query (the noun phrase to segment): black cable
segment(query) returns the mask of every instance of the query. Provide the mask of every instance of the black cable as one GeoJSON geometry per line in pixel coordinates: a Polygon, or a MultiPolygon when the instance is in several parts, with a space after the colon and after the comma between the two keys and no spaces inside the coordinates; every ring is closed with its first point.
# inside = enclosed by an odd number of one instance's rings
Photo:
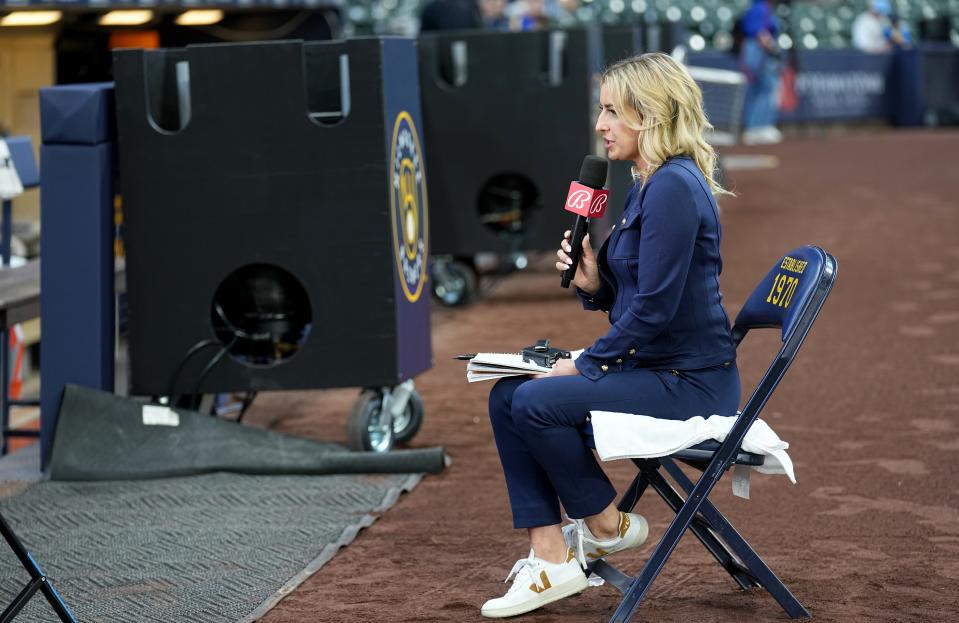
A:
{"type": "MultiPolygon", "coordinates": [[[[231,340],[209,361],[200,373],[191,396],[190,408],[196,410],[199,406],[202,396],[199,391],[203,381],[240,339],[245,339],[255,342],[261,342],[272,339],[272,335],[268,332],[250,333],[242,329],[231,322],[219,302],[214,301],[214,312],[224,324],[224,328],[232,334],[231,340]]],[[[244,398],[237,421],[240,421],[258,393],[254,390],[248,390],[244,398]]],[[[205,340],[206,345],[221,343],[213,340],[205,340]]],[[[195,353],[190,352],[190,356],[195,353]]],[[[177,378],[180,371],[178,369],[177,378]]]]}
{"type": "Polygon", "coordinates": [[[206,377],[216,366],[233,346],[237,342],[238,336],[234,335],[231,341],[220,349],[217,353],[206,365],[201,372],[194,387],[192,394],[191,405],[191,409],[198,409],[200,400],[195,399],[198,396],[202,396],[198,393],[203,381],[206,377]]]}
{"type": "Polygon", "coordinates": [[[216,313],[223,322],[232,335],[231,341],[224,346],[221,341],[213,339],[204,339],[193,345],[184,355],[178,363],[170,380],[168,396],[171,405],[176,404],[176,385],[188,362],[199,352],[211,346],[221,346],[221,350],[208,362],[201,372],[190,399],[190,408],[195,408],[197,394],[199,387],[205,378],[235,344],[240,337],[254,341],[261,341],[270,337],[268,333],[251,334],[234,325],[227,317],[219,302],[214,302],[214,308],[216,313]]]}
{"type": "Polygon", "coordinates": [[[247,332],[233,324],[227,317],[222,307],[219,302],[214,302],[214,310],[235,338],[240,337],[254,341],[261,341],[271,339],[271,334],[267,333],[258,333],[252,334],[247,332]]]}
{"type": "Polygon", "coordinates": [[[241,409],[236,420],[237,422],[241,422],[247,410],[252,404],[256,397],[258,393],[256,390],[249,390],[244,397],[242,404],[241,409]]]}
{"type": "Polygon", "coordinates": [[[186,364],[194,355],[207,347],[221,344],[218,340],[206,339],[198,342],[191,347],[180,361],[177,366],[170,380],[169,391],[168,395],[172,404],[177,382],[186,364]]]}

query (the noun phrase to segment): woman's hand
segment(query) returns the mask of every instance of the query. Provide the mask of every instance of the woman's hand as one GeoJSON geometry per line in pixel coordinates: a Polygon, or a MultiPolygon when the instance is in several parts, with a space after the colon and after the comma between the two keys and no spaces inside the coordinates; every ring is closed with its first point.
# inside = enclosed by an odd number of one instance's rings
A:
{"type": "Polygon", "coordinates": [[[579,373],[572,359],[563,359],[558,359],[554,364],[550,372],[543,375],[540,378],[574,375],[578,375],[579,373]]]}
{"type": "MultiPolygon", "coordinates": [[[[572,280],[572,284],[590,295],[594,294],[600,289],[601,283],[595,255],[590,243],[589,233],[582,240],[582,250],[575,277],[572,280]]],[[[567,230],[557,252],[559,260],[556,264],[557,270],[564,271],[570,267],[572,263],[569,254],[572,248],[570,241],[571,232],[567,230]]]]}

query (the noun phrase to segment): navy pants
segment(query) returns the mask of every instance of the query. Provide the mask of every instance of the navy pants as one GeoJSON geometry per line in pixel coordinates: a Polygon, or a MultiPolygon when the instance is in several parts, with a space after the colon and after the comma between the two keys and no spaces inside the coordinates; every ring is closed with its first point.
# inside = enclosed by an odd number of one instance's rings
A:
{"type": "Polygon", "coordinates": [[[589,415],[590,410],[616,411],[670,419],[687,419],[694,416],[735,415],[740,399],[739,372],[734,362],[726,364],[698,370],[679,371],[640,369],[611,372],[595,382],[579,375],[546,378],[512,377],[499,380],[489,395],[489,412],[496,444],[505,475],[515,528],[529,528],[561,523],[559,501],[570,518],[582,518],[598,514],[615,499],[616,491],[594,457],[589,415]]]}

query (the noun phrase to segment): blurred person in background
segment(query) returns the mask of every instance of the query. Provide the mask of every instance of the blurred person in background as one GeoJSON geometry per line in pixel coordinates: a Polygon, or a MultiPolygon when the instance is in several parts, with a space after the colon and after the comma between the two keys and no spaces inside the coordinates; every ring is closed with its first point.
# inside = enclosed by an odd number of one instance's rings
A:
{"type": "MultiPolygon", "coordinates": [[[[490,419],[507,486],[514,528],[528,530],[529,556],[518,560],[506,578],[513,583],[504,596],[487,601],[480,610],[484,617],[497,618],[520,615],[584,590],[588,584],[584,571],[587,562],[641,545],[649,534],[646,518],[616,509],[616,491],[591,451],[590,412],[608,410],[675,420],[714,414],[735,415],[740,399],[740,381],[728,318],[722,306],[719,280],[721,228],[715,194],[728,194],[715,179],[716,154],[703,137],[711,128],[704,111],[702,92],[685,67],[665,53],[650,53],[618,62],[603,72],[596,132],[603,140],[610,159],[631,162],[636,183],[629,192],[623,217],[595,255],[588,237],[583,239],[581,261],[572,282],[586,310],[609,312],[610,328],[575,359],[559,359],[549,373],[537,378],[521,376],[498,380],[489,397],[490,419]],[[560,502],[572,524],[561,526],[560,502]]],[[[569,269],[571,248],[568,230],[557,253],[557,271],[569,269]]]]}
{"type": "Polygon", "coordinates": [[[575,17],[575,13],[579,6],[579,0],[547,0],[547,12],[552,18],[554,26],[569,27],[574,27],[579,24],[579,20],[575,17]]]}
{"type": "Polygon", "coordinates": [[[891,12],[891,6],[888,0],[870,0],[867,10],[857,16],[852,25],[852,39],[854,47],[866,53],[881,53],[890,51],[891,47],[890,41],[885,34],[890,25],[887,17],[891,12]]]}
{"type": "Polygon", "coordinates": [[[557,3],[558,10],[565,15],[572,16],[580,6],[579,0],[558,0],[557,3]]]}
{"type": "Polygon", "coordinates": [[[483,24],[480,9],[476,0],[430,0],[424,6],[421,13],[420,26],[420,32],[448,30],[460,30],[481,28],[483,24]]]}
{"type": "Polygon", "coordinates": [[[902,49],[909,49],[913,47],[913,40],[909,26],[896,14],[894,13],[889,16],[889,24],[883,31],[884,36],[893,49],[901,50],[902,49]]]}
{"type": "Polygon", "coordinates": [[[514,31],[526,31],[546,29],[552,25],[553,21],[547,11],[547,7],[546,0],[517,0],[512,5],[513,8],[510,29],[514,31]]]}
{"type": "Polygon", "coordinates": [[[780,82],[781,62],[779,57],[780,51],[776,41],[779,25],[771,2],[767,0],[754,0],[741,19],[742,45],[740,55],[741,69],[748,79],[744,105],[743,142],[747,144],[779,143],[783,136],[776,127],[778,116],[777,94],[780,82]]]}
{"type": "Polygon", "coordinates": [[[482,16],[484,27],[489,30],[506,31],[510,29],[509,18],[505,15],[506,4],[506,0],[480,0],[480,9],[482,16]]]}

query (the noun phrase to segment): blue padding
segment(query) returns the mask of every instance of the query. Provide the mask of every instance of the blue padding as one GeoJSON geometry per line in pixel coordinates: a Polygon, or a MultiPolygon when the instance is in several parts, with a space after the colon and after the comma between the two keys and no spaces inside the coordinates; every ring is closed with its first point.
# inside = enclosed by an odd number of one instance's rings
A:
{"type": "MultiPolygon", "coordinates": [[[[897,89],[907,88],[891,75],[892,54],[870,54],[853,49],[799,50],[796,60],[798,71],[795,88],[799,99],[797,108],[790,111],[779,111],[779,123],[804,123],[822,121],[855,121],[871,119],[886,119],[889,115],[889,98],[897,89]]],[[[689,65],[737,70],[741,70],[738,57],[727,52],[714,51],[699,53],[691,53],[688,58],[689,65]]]]}
{"type": "Polygon", "coordinates": [[[30,136],[15,136],[2,139],[7,145],[15,168],[18,176],[24,188],[31,188],[39,185],[39,174],[31,143],[30,136]]]}
{"type": "Polygon", "coordinates": [[[893,125],[901,127],[918,127],[922,125],[924,109],[923,100],[923,81],[922,58],[920,51],[915,49],[897,51],[893,57],[890,81],[894,88],[888,89],[889,97],[890,119],[893,125]]]}
{"type": "Polygon", "coordinates": [[[113,171],[115,158],[113,142],[99,145],[42,145],[41,154],[44,170],[41,198],[41,226],[44,246],[41,270],[41,301],[43,336],[41,348],[41,462],[48,456],[64,387],[71,384],[112,392],[114,377],[114,340],[113,171]]]}
{"type": "Polygon", "coordinates": [[[43,144],[68,144],[95,145],[114,140],[116,129],[113,83],[90,83],[88,84],[66,85],[43,88],[40,93],[41,130],[43,144]]]}
{"type": "Polygon", "coordinates": [[[784,255],[768,273],[753,292],[736,318],[735,325],[745,329],[764,327],[781,327],[783,342],[790,335],[803,308],[802,302],[817,286],[824,268],[825,256],[821,250],[811,245],[795,249],[784,255]]]}

